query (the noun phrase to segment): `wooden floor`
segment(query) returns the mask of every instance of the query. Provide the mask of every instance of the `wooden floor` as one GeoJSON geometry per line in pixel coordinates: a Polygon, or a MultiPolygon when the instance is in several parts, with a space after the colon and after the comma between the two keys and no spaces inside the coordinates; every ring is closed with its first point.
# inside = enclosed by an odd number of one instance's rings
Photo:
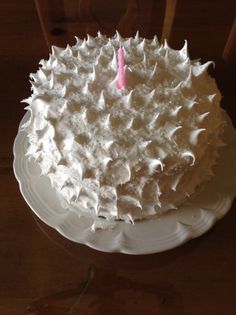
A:
{"type": "MultiPolygon", "coordinates": [[[[13,173],[12,164],[13,159],[12,148],[19,123],[24,114],[24,106],[20,101],[30,95],[29,73],[37,71],[39,59],[47,58],[48,52],[33,1],[28,0],[0,1],[0,62],[1,66],[0,79],[1,112],[0,137],[0,315],[18,315],[29,314],[33,315],[118,314],[206,315],[234,315],[236,308],[236,244],[235,240],[236,220],[236,207],[235,203],[227,216],[223,219],[207,234],[181,247],[163,254],[136,257],[117,254],[106,254],[69,242],[34,217],[21,195],[13,173]]],[[[215,72],[220,89],[224,97],[222,103],[236,125],[235,86],[235,67],[226,65],[215,72]]]]}

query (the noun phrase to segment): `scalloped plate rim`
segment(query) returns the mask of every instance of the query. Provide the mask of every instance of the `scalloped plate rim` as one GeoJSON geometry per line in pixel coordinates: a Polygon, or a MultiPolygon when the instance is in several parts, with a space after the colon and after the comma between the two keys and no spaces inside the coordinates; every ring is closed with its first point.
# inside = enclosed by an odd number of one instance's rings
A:
{"type": "MultiPolygon", "coordinates": [[[[83,226],[85,234],[79,238],[74,236],[67,230],[62,228],[63,224],[53,223],[40,209],[43,203],[39,195],[37,201],[37,194],[34,190],[31,184],[33,180],[29,173],[25,173],[22,166],[27,166],[28,160],[24,155],[24,147],[19,144],[25,144],[27,140],[26,134],[20,129],[22,125],[29,117],[28,111],[24,116],[20,124],[17,136],[16,136],[13,147],[14,157],[13,168],[15,176],[19,184],[20,191],[27,204],[40,219],[46,224],[58,231],[61,235],[74,242],[86,245],[94,249],[105,252],[117,252],[134,255],[158,253],[175,248],[185,243],[189,240],[200,236],[204,234],[220,219],[231,209],[235,194],[231,194],[226,192],[225,196],[221,196],[221,205],[219,209],[210,209],[210,210],[199,208],[195,205],[189,206],[184,205],[176,212],[174,209],[162,217],[155,218],[150,220],[146,220],[131,224],[123,222],[118,222],[115,227],[110,230],[98,230],[94,231],[88,230],[88,226],[83,226]],[[152,227],[158,227],[158,222],[169,224],[170,220],[174,220],[176,229],[174,234],[169,234],[168,237],[147,238],[143,241],[143,233],[139,232],[141,226],[143,231],[147,231],[152,227]],[[196,231],[196,225],[186,224],[178,219],[179,216],[183,215],[182,219],[189,215],[190,208],[196,216],[202,211],[207,212],[209,216],[208,220],[200,225],[196,231]],[[134,235],[139,236],[139,240],[132,238],[134,235]],[[108,233],[109,239],[108,244],[106,237],[108,233]],[[25,179],[27,174],[28,180],[25,179]]],[[[72,215],[74,216],[75,212],[66,209],[62,209],[67,221],[72,215]]],[[[77,215],[77,219],[85,225],[82,218],[77,215]]],[[[35,162],[35,168],[38,168],[35,162]]],[[[61,223],[65,223],[64,219],[61,223]]],[[[55,189],[51,188],[52,192],[55,189]]]]}

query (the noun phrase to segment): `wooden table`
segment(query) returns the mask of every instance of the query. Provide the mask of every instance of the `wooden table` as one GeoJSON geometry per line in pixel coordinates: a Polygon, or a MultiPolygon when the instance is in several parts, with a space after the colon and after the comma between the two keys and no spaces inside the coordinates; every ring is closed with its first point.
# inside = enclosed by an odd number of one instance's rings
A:
{"type": "MultiPolygon", "coordinates": [[[[31,94],[28,82],[28,74],[37,70],[39,59],[47,57],[47,50],[35,9],[33,1],[18,1],[2,1],[0,5],[1,19],[0,37],[1,41],[0,60],[2,69],[0,77],[1,88],[0,159],[0,273],[0,315],[32,314],[45,315],[106,314],[138,314],[223,315],[232,315],[236,313],[236,203],[233,204],[231,211],[206,234],[176,249],[164,253],[144,256],[130,256],[119,254],[105,254],[67,240],[36,218],[23,199],[13,173],[12,164],[12,147],[19,123],[24,113],[23,105],[19,101],[31,94]]],[[[222,103],[236,126],[235,95],[234,90],[235,68],[225,66],[216,71],[217,79],[224,98],[222,103]]]]}

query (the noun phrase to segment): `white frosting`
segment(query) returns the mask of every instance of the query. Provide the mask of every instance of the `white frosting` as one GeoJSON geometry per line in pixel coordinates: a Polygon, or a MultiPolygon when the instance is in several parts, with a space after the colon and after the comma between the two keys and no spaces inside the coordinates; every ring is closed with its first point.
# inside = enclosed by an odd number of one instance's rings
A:
{"type": "Polygon", "coordinates": [[[30,119],[23,128],[28,133],[29,143],[27,154],[39,163],[43,175],[49,176],[52,185],[67,202],[81,214],[101,216],[111,220],[116,219],[132,221],[160,214],[170,209],[175,208],[194,192],[199,185],[210,177],[217,157],[217,147],[221,144],[219,137],[222,131],[222,122],[221,109],[219,105],[221,97],[214,80],[206,73],[210,62],[201,65],[199,61],[191,61],[188,55],[186,42],[182,50],[174,50],[168,47],[167,43],[160,45],[155,36],[153,40],[142,39],[137,35],[133,38],[122,38],[118,33],[111,39],[98,33],[96,39],[89,36],[87,40],[77,39],[76,45],[63,49],[53,46],[49,59],[40,61],[41,67],[35,74],[31,74],[33,94],[25,101],[30,105],[26,108],[32,113],[30,119]],[[126,70],[126,88],[121,90],[117,88],[117,51],[120,46],[124,46],[126,70]]]}

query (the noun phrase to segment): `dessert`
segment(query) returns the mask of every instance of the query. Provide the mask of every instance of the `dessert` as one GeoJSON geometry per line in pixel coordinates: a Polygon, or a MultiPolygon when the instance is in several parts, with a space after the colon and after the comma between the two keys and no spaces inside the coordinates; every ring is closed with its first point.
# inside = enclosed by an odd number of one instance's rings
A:
{"type": "Polygon", "coordinates": [[[221,96],[214,79],[208,75],[207,69],[211,62],[202,64],[197,60],[189,60],[186,41],[181,50],[170,49],[166,41],[161,45],[155,36],[151,41],[140,37],[122,38],[118,33],[111,39],[99,33],[94,39],[90,36],[83,40],[77,38],[76,44],[65,48],[53,47],[49,59],[40,61],[41,66],[35,74],[30,74],[33,94],[23,102],[28,103],[27,109],[30,113],[30,118],[23,128],[27,134],[29,142],[26,155],[33,159],[39,164],[42,174],[49,177],[52,185],[66,202],[65,206],[81,215],[105,218],[109,221],[120,220],[131,222],[160,215],[171,209],[175,209],[184,202],[205,182],[213,175],[213,167],[217,162],[218,149],[222,144],[221,138],[224,122],[220,105],[221,96]],[[118,77],[117,52],[121,46],[124,50],[125,60],[125,88],[119,88],[117,84],[118,77]]]}

